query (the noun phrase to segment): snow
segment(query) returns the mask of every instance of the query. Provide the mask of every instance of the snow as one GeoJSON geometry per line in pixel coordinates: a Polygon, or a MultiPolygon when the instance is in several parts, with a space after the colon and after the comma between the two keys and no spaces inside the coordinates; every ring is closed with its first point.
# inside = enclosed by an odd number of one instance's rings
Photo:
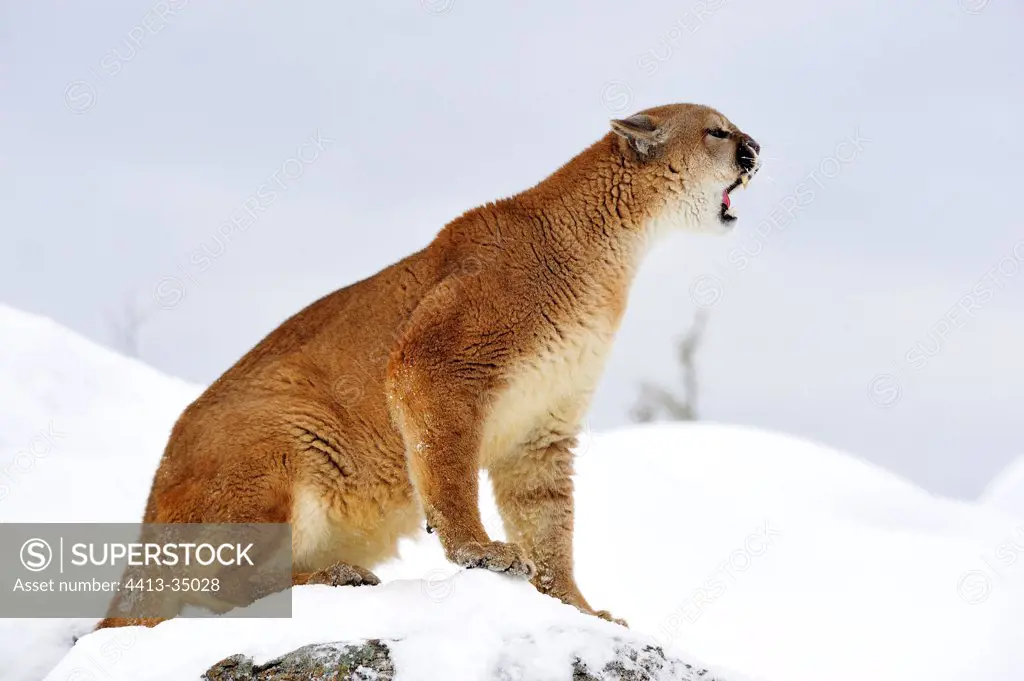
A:
{"type": "Polygon", "coordinates": [[[201,388],[166,376],[144,364],[98,346],[44,318],[28,314],[0,305],[0,474],[0,522],[57,522],[61,521],[136,522],[141,518],[152,476],[172,425],[182,409],[201,392],[201,388]]]}
{"type": "Polygon", "coordinates": [[[979,501],[984,504],[1000,510],[1024,523],[1024,455],[1013,461],[988,484],[980,497],[979,501]]]}
{"type": "Polygon", "coordinates": [[[625,638],[654,643],[613,624],[583,614],[551,598],[540,596],[527,582],[478,571],[456,575],[444,599],[438,599],[424,590],[419,580],[400,580],[379,587],[337,588],[314,586],[297,589],[293,604],[293,619],[286,624],[273,619],[173,620],[154,629],[102,630],[78,643],[75,652],[54,669],[48,678],[62,680],[77,672],[119,679],[194,679],[230,653],[243,652],[262,662],[312,642],[355,641],[370,638],[391,639],[392,658],[404,681],[437,681],[443,679],[487,679],[496,665],[517,670],[507,678],[549,679],[560,670],[570,670],[577,655],[593,669],[601,669],[611,659],[612,647],[593,643],[625,638]],[[117,662],[103,663],[102,651],[115,648],[123,652],[117,662]]]}
{"type": "MultiPolygon", "coordinates": [[[[583,615],[504,576],[459,571],[444,560],[435,537],[424,533],[402,544],[402,558],[375,570],[386,584],[359,588],[300,587],[294,590],[293,619],[174,620],[149,629],[109,630],[86,635],[48,677],[53,680],[193,678],[215,661],[237,652],[260,661],[309,643],[370,638],[396,639],[396,663],[404,679],[479,678],[478,672],[499,659],[523,664],[523,679],[539,678],[587,639],[581,633],[651,638],[679,657],[734,671],[722,675],[728,681],[745,676],[770,681],[1018,680],[1024,677],[1024,536],[1020,518],[994,507],[942,499],[855,457],[790,436],[727,424],[660,424],[585,437],[578,451],[576,560],[578,581],[591,604],[630,621],[631,632],[583,615]],[[542,658],[525,653],[530,638],[556,636],[542,658]]],[[[0,307],[0,385],[15,387],[0,394],[0,466],[5,467],[52,423],[61,436],[18,477],[0,500],[0,521],[137,520],[170,425],[199,389],[99,348],[45,320],[0,307]]],[[[0,680],[36,681],[58,662],[89,623],[81,620],[0,620],[0,680]]],[[[480,507],[493,538],[503,537],[491,497],[485,494],[480,507]]],[[[606,648],[585,650],[586,657],[609,653],[606,648]]]]}

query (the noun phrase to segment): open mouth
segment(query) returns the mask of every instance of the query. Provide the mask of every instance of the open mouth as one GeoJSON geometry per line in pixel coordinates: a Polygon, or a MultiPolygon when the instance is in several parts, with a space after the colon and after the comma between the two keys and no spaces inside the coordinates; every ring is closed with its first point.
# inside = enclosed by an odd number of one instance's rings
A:
{"type": "Polygon", "coordinates": [[[744,173],[731,184],[723,190],[720,211],[720,218],[722,222],[727,223],[733,222],[739,218],[732,209],[730,194],[733,190],[740,186],[746,187],[754,173],[744,173]]]}

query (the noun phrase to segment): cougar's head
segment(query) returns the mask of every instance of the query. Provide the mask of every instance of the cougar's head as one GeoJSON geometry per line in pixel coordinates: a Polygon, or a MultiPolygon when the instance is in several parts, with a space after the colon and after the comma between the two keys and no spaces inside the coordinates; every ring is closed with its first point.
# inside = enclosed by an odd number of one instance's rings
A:
{"type": "Polygon", "coordinates": [[[680,228],[696,231],[726,232],[737,219],[729,194],[738,187],[744,186],[759,169],[760,145],[721,114],[710,107],[691,104],[674,104],[649,109],[624,119],[611,121],[612,129],[618,137],[619,151],[631,162],[630,185],[635,198],[641,202],[646,218],[657,227],[680,228]]]}

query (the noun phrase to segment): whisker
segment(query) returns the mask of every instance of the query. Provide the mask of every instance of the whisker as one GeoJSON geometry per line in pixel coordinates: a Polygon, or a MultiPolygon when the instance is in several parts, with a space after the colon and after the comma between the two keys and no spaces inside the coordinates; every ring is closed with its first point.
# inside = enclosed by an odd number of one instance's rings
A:
{"type": "Polygon", "coordinates": [[[792,167],[794,164],[784,161],[781,157],[767,156],[761,156],[762,161],[765,163],[769,163],[772,165],[778,165],[784,167],[792,167]]]}

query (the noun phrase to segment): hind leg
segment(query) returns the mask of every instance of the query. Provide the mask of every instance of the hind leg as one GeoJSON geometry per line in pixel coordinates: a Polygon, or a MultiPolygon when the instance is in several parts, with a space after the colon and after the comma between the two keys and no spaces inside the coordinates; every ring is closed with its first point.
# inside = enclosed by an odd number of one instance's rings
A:
{"type": "Polygon", "coordinates": [[[167,618],[121,618],[107,617],[102,620],[96,625],[95,629],[112,628],[130,626],[139,626],[152,627],[164,621],[167,618]]]}
{"type": "MultiPolygon", "coordinates": [[[[254,456],[248,462],[240,456],[232,457],[229,451],[223,458],[195,460],[185,457],[177,460],[165,454],[151,491],[144,522],[150,524],[203,523],[238,523],[253,524],[289,522],[287,474],[278,457],[254,456]]],[[[126,592],[119,592],[112,601],[107,617],[97,625],[97,629],[128,626],[155,626],[188,605],[196,605],[218,612],[245,605],[268,593],[254,593],[250,583],[246,582],[218,594],[223,600],[211,599],[209,594],[175,594],[166,590],[162,593],[134,592],[137,600],[126,612],[120,608],[126,597],[126,592]],[[137,617],[138,614],[162,615],[162,617],[137,617]],[[123,613],[130,616],[115,616],[123,613]]],[[[134,578],[142,574],[129,570],[123,577],[134,578]]],[[[271,557],[252,555],[253,561],[262,561],[271,557]]],[[[223,584],[231,579],[228,574],[219,575],[223,584]]],[[[270,580],[279,585],[281,580],[270,580]]]]}
{"type": "MultiPolygon", "coordinates": [[[[320,584],[339,587],[346,586],[373,586],[381,584],[379,578],[372,572],[360,567],[339,562],[326,568],[312,572],[297,572],[292,574],[292,582],[293,586],[320,584]]],[[[97,625],[95,629],[130,626],[141,626],[154,627],[166,618],[123,618],[107,617],[97,625]]]]}
{"type": "Polygon", "coordinates": [[[371,572],[363,568],[345,563],[339,562],[315,572],[292,573],[293,585],[321,584],[331,586],[362,586],[367,585],[372,586],[381,584],[379,578],[371,572]]]}

